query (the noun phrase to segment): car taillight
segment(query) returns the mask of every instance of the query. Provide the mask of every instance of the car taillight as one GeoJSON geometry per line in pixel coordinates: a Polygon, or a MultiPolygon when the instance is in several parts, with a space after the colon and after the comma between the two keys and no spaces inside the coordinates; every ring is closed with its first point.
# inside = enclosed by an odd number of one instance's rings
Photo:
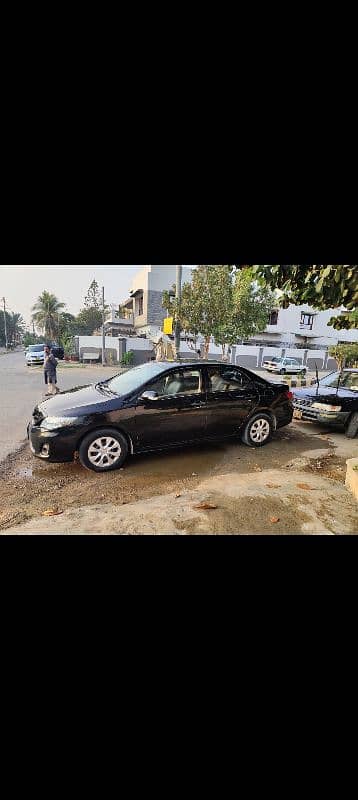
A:
{"type": "Polygon", "coordinates": [[[293,400],[294,396],[294,394],[290,391],[285,391],[284,396],[284,398],[290,401],[293,400]]]}

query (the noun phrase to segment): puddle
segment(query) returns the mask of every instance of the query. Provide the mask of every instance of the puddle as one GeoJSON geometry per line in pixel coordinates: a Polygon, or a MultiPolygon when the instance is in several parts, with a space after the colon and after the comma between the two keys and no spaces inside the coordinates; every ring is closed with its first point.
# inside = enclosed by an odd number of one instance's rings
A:
{"type": "Polygon", "coordinates": [[[210,445],[196,447],[182,448],[157,454],[141,454],[130,459],[124,467],[133,476],[169,479],[169,478],[182,479],[187,477],[208,475],[216,469],[228,454],[232,452],[235,446],[210,445]]]}

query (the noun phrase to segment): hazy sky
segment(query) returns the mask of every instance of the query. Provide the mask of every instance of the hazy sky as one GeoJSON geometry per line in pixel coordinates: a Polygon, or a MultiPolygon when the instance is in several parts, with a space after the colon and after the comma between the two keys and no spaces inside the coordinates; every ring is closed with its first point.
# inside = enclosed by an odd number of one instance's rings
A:
{"type": "Polygon", "coordinates": [[[88,266],[61,266],[57,265],[43,266],[12,266],[0,265],[0,298],[5,297],[9,310],[21,313],[28,325],[31,319],[31,309],[37,298],[44,289],[54,294],[63,302],[67,304],[66,310],[76,315],[83,304],[83,300],[92,281],[95,277],[100,287],[105,286],[107,303],[118,303],[128,298],[134,274],[140,269],[142,265],[88,266]]]}

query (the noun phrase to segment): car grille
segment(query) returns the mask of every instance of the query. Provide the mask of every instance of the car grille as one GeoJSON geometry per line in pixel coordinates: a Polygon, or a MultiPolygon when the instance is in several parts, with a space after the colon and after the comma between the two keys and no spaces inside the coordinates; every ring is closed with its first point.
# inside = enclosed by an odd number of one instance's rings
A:
{"type": "Polygon", "coordinates": [[[314,400],[311,398],[300,398],[294,397],[293,404],[294,409],[302,411],[302,418],[307,420],[316,421],[319,416],[319,411],[312,408],[314,400]]]}
{"type": "Polygon", "coordinates": [[[294,405],[296,408],[311,407],[314,401],[310,398],[302,398],[298,399],[295,395],[294,397],[294,405]]]}

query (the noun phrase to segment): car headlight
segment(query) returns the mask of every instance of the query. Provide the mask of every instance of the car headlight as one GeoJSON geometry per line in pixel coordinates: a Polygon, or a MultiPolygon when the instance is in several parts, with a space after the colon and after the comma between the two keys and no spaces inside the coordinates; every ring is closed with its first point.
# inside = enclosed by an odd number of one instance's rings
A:
{"type": "Polygon", "coordinates": [[[57,417],[52,417],[48,416],[41,423],[40,427],[48,430],[52,430],[61,429],[65,427],[72,426],[80,421],[80,417],[63,417],[65,418],[57,417]]]}
{"type": "Polygon", "coordinates": [[[312,408],[317,410],[324,411],[333,412],[337,412],[341,411],[341,406],[334,405],[330,405],[322,403],[317,402],[312,405],[312,408]]]}

